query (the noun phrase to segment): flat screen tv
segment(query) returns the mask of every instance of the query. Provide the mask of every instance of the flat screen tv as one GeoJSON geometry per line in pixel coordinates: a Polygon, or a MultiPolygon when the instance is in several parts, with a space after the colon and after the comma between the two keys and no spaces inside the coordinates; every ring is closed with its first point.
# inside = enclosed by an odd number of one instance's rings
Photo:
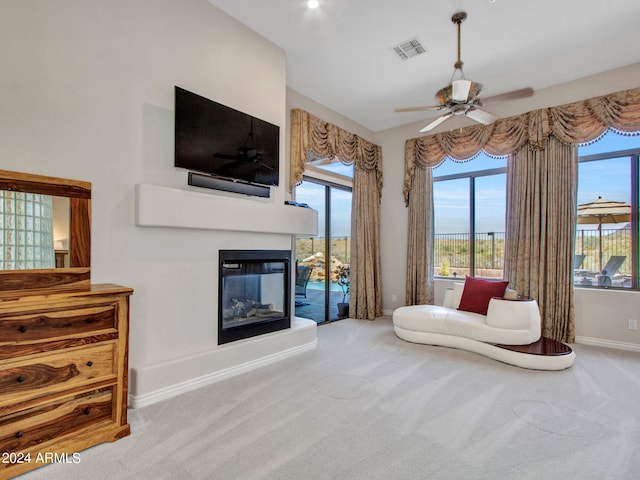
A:
{"type": "Polygon", "coordinates": [[[225,179],[253,184],[275,186],[279,185],[279,127],[176,86],[175,91],[175,166],[225,179]]]}

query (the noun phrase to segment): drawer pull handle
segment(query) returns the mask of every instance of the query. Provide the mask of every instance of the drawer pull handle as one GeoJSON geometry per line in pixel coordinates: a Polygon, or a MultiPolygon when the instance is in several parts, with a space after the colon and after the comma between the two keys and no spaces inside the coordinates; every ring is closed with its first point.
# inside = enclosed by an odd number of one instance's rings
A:
{"type": "Polygon", "coordinates": [[[19,383],[22,383],[25,379],[25,377],[24,376],[20,376],[15,380],[19,383]]]}
{"type": "Polygon", "coordinates": [[[15,434],[15,438],[21,438],[24,434],[24,432],[20,431],[15,434]]]}
{"type": "Polygon", "coordinates": [[[91,412],[91,408],[87,407],[87,409],[86,407],[83,413],[86,415],[89,415],[91,412]]]}
{"type": "Polygon", "coordinates": [[[26,333],[28,329],[24,326],[20,326],[18,329],[18,331],[22,333],[26,333]]]}
{"type": "Polygon", "coordinates": [[[91,361],[89,361],[85,364],[89,367],[91,367],[93,364],[93,362],[91,361]]]}
{"type": "Polygon", "coordinates": [[[85,321],[86,323],[90,324],[95,322],[95,319],[92,317],[88,317],[90,318],[86,318],[85,321]]]}

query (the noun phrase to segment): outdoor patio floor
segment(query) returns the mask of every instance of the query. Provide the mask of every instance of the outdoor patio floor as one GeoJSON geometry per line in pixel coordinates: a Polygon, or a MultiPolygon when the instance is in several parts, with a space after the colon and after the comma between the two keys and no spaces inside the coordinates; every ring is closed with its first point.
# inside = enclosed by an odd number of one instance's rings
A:
{"type": "MultiPolygon", "coordinates": [[[[296,296],[296,304],[304,303],[300,306],[296,305],[295,312],[296,316],[313,320],[318,323],[323,323],[325,320],[325,291],[319,289],[307,288],[306,293],[306,298],[300,296],[296,296]]],[[[330,303],[329,320],[337,320],[338,316],[337,303],[342,302],[343,298],[342,292],[334,291],[330,291],[330,303]]]]}

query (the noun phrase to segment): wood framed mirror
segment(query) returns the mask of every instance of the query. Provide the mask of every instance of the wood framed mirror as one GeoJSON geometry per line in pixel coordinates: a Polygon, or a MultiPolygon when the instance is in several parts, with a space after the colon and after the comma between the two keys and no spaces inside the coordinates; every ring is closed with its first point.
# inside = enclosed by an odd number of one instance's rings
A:
{"type": "MultiPolygon", "coordinates": [[[[71,287],[90,284],[91,228],[91,183],[87,182],[23,173],[0,170],[0,191],[45,195],[67,198],[69,207],[68,230],[68,258],[62,268],[50,268],[4,269],[0,270],[0,290],[25,290],[55,287],[71,287]]],[[[4,248],[7,235],[7,227],[3,220],[0,229],[3,241],[0,248],[4,248]]]]}

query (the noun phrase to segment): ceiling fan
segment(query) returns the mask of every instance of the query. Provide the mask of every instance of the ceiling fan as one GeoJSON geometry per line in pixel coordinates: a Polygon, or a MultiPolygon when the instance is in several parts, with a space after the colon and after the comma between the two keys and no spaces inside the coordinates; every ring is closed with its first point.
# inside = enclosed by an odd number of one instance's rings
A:
{"type": "Polygon", "coordinates": [[[262,149],[258,146],[253,145],[255,142],[253,130],[253,117],[250,118],[250,130],[243,146],[238,148],[235,155],[231,155],[222,153],[214,153],[214,158],[233,161],[227,163],[237,163],[244,164],[253,163],[257,165],[261,165],[267,168],[273,169],[272,168],[262,163],[263,153],[262,149]]]}
{"type": "Polygon", "coordinates": [[[463,64],[461,60],[460,38],[461,24],[467,17],[467,13],[462,11],[454,14],[451,19],[453,23],[457,25],[457,36],[458,40],[457,61],[454,65],[454,70],[450,84],[437,92],[435,97],[439,105],[396,108],[395,112],[409,112],[439,110],[449,110],[425,126],[420,132],[430,131],[453,115],[464,115],[480,123],[487,125],[492,123],[499,117],[479,108],[485,103],[494,103],[528,97],[533,95],[533,89],[529,87],[489,97],[482,101],[479,97],[482,90],[481,84],[466,79],[462,68],[463,64]]]}

